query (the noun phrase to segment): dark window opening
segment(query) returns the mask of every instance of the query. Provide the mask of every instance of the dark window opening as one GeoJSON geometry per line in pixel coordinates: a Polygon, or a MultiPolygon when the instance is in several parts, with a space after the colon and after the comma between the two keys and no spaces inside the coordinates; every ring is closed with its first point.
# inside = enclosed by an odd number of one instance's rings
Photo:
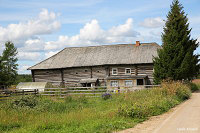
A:
{"type": "Polygon", "coordinates": [[[99,73],[101,71],[96,71],[99,73]]]}
{"type": "Polygon", "coordinates": [[[85,87],[91,87],[91,83],[82,83],[82,86],[85,87]]]}
{"type": "Polygon", "coordinates": [[[144,80],[142,79],[137,79],[137,85],[144,85],[144,80]]]}
{"type": "Polygon", "coordinates": [[[126,68],[125,71],[126,74],[131,74],[131,69],[130,68],[126,68]]]}
{"type": "Polygon", "coordinates": [[[88,72],[88,70],[85,70],[85,72],[88,72]]]}
{"type": "Polygon", "coordinates": [[[76,74],[78,74],[77,71],[76,74]]]}

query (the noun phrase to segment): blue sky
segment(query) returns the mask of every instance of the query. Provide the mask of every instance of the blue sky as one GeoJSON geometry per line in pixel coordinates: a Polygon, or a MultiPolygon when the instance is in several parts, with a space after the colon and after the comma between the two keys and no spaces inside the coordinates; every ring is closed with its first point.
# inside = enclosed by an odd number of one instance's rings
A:
{"type": "MultiPolygon", "coordinates": [[[[25,69],[49,57],[66,47],[100,45],[126,43],[134,43],[138,40],[142,42],[156,42],[161,45],[161,35],[164,24],[164,21],[169,10],[172,0],[141,0],[139,1],[131,0],[72,0],[74,1],[66,0],[5,0],[0,0],[0,53],[2,52],[4,43],[8,40],[13,41],[17,48],[19,53],[18,55],[19,73],[31,73],[25,69]]],[[[184,7],[184,10],[188,16],[190,24],[190,28],[192,28],[191,37],[200,41],[200,8],[199,10],[200,0],[180,0],[184,7]]],[[[195,52],[200,53],[199,47],[195,52]]]]}

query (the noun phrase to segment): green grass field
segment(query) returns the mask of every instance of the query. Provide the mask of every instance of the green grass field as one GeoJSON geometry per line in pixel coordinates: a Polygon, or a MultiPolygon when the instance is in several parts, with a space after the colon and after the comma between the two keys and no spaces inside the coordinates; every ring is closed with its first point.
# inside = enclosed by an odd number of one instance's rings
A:
{"type": "Polygon", "coordinates": [[[0,102],[0,132],[11,133],[68,133],[66,132],[80,133],[109,132],[116,131],[132,127],[138,123],[147,119],[151,116],[157,115],[161,114],[166,111],[190,97],[191,93],[188,85],[184,85],[180,83],[168,83],[162,85],[162,88],[156,88],[148,90],[144,90],[126,93],[124,94],[118,94],[112,95],[112,98],[105,100],[100,97],[96,98],[90,98],[83,96],[70,96],[63,99],[54,98],[46,97],[24,97],[20,98],[10,101],[5,102],[0,102]]]}

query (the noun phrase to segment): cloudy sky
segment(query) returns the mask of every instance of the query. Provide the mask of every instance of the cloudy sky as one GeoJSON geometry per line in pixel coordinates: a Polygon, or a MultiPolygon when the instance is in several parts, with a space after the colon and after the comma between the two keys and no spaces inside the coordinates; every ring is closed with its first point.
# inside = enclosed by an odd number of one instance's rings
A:
{"type": "MultiPolygon", "coordinates": [[[[4,47],[4,43],[9,40],[13,42],[18,49],[19,67],[19,73],[31,73],[25,69],[51,56],[66,47],[99,45],[111,44],[128,43],[135,43],[136,39],[142,42],[156,42],[161,45],[161,35],[164,23],[164,21],[169,10],[172,0],[125,0],[58,0],[0,0],[0,55],[4,47]]],[[[192,30],[191,34],[192,38],[197,39],[200,43],[200,7],[199,9],[200,0],[180,0],[184,7],[185,12],[187,13],[192,30]]],[[[198,48],[195,53],[200,53],[200,48],[198,48]]]]}

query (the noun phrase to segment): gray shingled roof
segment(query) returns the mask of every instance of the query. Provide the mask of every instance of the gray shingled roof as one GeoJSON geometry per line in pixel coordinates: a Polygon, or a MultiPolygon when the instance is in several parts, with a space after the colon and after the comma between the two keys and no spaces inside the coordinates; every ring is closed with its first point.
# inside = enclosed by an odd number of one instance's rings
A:
{"type": "Polygon", "coordinates": [[[152,58],[153,60],[153,56],[157,56],[157,49],[161,47],[156,43],[141,43],[140,47],[135,45],[136,44],[128,44],[108,45],[95,46],[83,47],[69,47],[64,49],[58,53],[47,59],[29,68],[29,70],[40,69],[48,69],[65,68],[72,67],[91,66],[121,64],[136,64],[149,63],[153,63],[152,58]]]}

